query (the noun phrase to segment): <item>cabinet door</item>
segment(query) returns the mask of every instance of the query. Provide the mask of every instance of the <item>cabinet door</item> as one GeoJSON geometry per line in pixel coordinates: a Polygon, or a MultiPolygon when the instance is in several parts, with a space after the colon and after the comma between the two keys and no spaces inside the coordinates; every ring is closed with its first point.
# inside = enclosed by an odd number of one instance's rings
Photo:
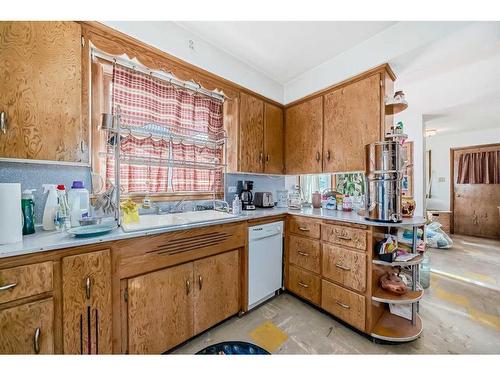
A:
{"type": "Polygon", "coordinates": [[[323,97],[318,97],[293,106],[286,110],[285,133],[285,162],[287,174],[310,173],[321,173],[322,169],[322,162],[321,164],[322,152],[323,116],[323,97]]]}
{"type": "Polygon", "coordinates": [[[164,269],[133,278],[128,280],[128,352],[132,354],[156,354],[163,353],[193,336],[193,262],[164,269]]]}
{"type": "Polygon", "coordinates": [[[239,147],[240,163],[239,171],[246,172],[255,172],[259,173],[263,172],[264,151],[263,148],[264,128],[263,111],[264,101],[241,92],[240,101],[239,147]]]}
{"type": "Polygon", "coordinates": [[[34,302],[2,310],[0,310],[0,354],[53,354],[54,350],[53,323],[54,319],[53,302],[52,297],[44,300],[34,302]]]}
{"type": "Polygon", "coordinates": [[[235,250],[203,259],[194,262],[194,276],[195,280],[194,297],[194,334],[197,334],[225,319],[235,314],[239,311],[240,300],[239,259],[239,250],[235,250]]]}
{"type": "Polygon", "coordinates": [[[112,325],[111,290],[111,257],[109,249],[95,252],[66,257],[62,259],[63,302],[63,348],[65,354],[112,354],[112,334],[111,329],[112,325]]]}
{"type": "Polygon", "coordinates": [[[0,130],[0,157],[81,162],[88,162],[88,153],[81,150],[87,147],[80,142],[86,142],[87,132],[82,122],[81,43],[81,26],[74,22],[0,22],[0,49],[1,53],[0,66],[0,112],[4,112],[6,120],[5,133],[0,130]]]}
{"type": "Polygon", "coordinates": [[[365,154],[364,145],[381,140],[381,89],[381,74],[375,74],[371,76],[338,89],[329,93],[324,96],[324,103],[323,172],[341,172],[364,171],[365,167],[365,154]]]}
{"type": "Polygon", "coordinates": [[[264,169],[266,173],[270,173],[279,174],[283,173],[283,125],[283,109],[268,103],[265,103],[264,110],[265,115],[264,120],[264,151],[265,167],[264,169]]]}

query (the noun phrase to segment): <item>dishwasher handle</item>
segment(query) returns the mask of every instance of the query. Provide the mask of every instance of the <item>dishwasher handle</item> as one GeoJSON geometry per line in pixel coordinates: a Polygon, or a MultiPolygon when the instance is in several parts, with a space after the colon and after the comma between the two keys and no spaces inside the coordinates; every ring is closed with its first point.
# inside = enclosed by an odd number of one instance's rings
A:
{"type": "Polygon", "coordinates": [[[283,234],[281,230],[277,230],[275,231],[270,233],[266,235],[260,236],[262,237],[250,238],[251,241],[256,241],[267,238],[283,234]]]}

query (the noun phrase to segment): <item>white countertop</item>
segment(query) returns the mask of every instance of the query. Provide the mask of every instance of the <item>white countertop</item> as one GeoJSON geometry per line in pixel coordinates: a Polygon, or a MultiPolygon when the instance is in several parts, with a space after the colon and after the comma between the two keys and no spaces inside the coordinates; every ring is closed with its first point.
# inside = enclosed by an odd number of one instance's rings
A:
{"type": "Polygon", "coordinates": [[[420,225],[425,223],[424,217],[416,217],[409,219],[404,219],[402,223],[385,223],[370,221],[354,212],[346,212],[333,210],[306,208],[299,210],[291,210],[287,208],[270,208],[266,209],[257,209],[254,211],[245,211],[239,216],[205,222],[200,222],[180,225],[176,225],[150,230],[144,230],[133,232],[125,232],[120,228],[115,229],[111,232],[102,236],[83,238],[76,238],[67,233],[62,233],[54,231],[45,231],[39,226],[35,234],[23,236],[23,241],[11,244],[0,245],[0,258],[4,258],[46,251],[106,242],[143,236],[153,235],[180,230],[184,230],[218,224],[256,219],[275,216],[285,214],[291,214],[301,216],[374,226],[390,226],[394,227],[420,225]]]}

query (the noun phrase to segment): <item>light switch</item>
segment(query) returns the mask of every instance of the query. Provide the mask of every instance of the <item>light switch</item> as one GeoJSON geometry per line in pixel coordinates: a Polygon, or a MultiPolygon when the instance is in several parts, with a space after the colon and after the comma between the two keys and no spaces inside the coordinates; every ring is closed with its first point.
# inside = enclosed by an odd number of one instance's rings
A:
{"type": "Polygon", "coordinates": [[[446,178],[444,177],[439,177],[438,180],[438,182],[443,183],[441,182],[446,182],[446,178]]]}

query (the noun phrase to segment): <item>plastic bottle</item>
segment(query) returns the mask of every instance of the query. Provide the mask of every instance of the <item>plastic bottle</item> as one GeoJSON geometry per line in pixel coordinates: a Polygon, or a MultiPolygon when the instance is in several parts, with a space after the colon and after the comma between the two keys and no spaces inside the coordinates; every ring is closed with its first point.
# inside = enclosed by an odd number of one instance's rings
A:
{"type": "Polygon", "coordinates": [[[235,215],[240,215],[241,213],[241,206],[242,208],[241,202],[237,194],[235,196],[232,203],[232,213],[235,215]]]}
{"type": "Polygon", "coordinates": [[[64,185],[57,185],[57,196],[58,200],[57,209],[54,221],[56,227],[59,231],[63,231],[69,229],[70,229],[71,225],[70,220],[70,212],[68,204],[64,185]]]}
{"type": "Polygon", "coordinates": [[[34,198],[33,193],[37,189],[27,189],[22,192],[21,206],[23,217],[23,235],[26,235],[35,233],[34,210],[34,198]]]}
{"type": "Polygon", "coordinates": [[[88,217],[89,209],[89,191],[85,189],[82,181],[73,181],[72,187],[68,192],[67,197],[70,209],[70,219],[72,227],[76,227],[80,225],[80,218],[88,217]]]}
{"type": "Polygon", "coordinates": [[[44,193],[48,193],[47,199],[45,205],[43,216],[43,222],[42,222],[44,230],[55,230],[55,222],[54,222],[57,210],[58,202],[57,185],[47,184],[42,185],[44,193]]]}

